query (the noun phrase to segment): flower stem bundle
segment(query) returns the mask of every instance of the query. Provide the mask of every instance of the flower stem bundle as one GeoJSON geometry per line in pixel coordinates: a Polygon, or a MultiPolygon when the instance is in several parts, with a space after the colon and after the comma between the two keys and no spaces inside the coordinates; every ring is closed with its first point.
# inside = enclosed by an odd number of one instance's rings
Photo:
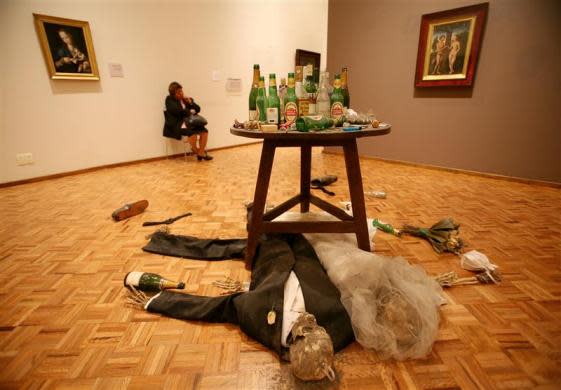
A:
{"type": "Polygon", "coordinates": [[[436,223],[429,228],[417,227],[410,225],[404,225],[400,232],[403,233],[426,239],[432,246],[437,253],[450,252],[459,255],[465,243],[459,237],[459,224],[457,224],[450,218],[445,218],[436,223]]]}

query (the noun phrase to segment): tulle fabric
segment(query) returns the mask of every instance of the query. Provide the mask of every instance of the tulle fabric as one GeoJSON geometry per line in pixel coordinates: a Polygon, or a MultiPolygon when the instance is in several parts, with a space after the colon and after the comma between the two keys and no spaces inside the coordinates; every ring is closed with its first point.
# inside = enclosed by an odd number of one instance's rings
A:
{"type": "MultiPolygon", "coordinates": [[[[310,233],[304,235],[314,248],[319,259],[333,283],[340,290],[342,302],[350,317],[356,339],[363,347],[376,350],[382,358],[393,358],[399,360],[424,357],[429,353],[437,335],[439,320],[438,308],[444,301],[441,288],[420,266],[410,264],[404,259],[400,257],[391,258],[358,249],[355,234],[336,234],[310,233]]],[[[297,220],[329,220],[334,218],[327,215],[312,213],[287,213],[282,219],[297,220]]],[[[370,235],[375,232],[371,228],[370,235]]]]}

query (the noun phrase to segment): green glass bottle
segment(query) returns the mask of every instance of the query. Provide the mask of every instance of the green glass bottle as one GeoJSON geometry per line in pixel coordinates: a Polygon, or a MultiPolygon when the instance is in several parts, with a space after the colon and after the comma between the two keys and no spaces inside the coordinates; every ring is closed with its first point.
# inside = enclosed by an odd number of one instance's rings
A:
{"type": "Polygon", "coordinates": [[[341,80],[341,87],[343,94],[344,99],[343,106],[348,109],[350,106],[350,97],[348,85],[348,70],[346,67],[342,69],[341,80]]]}
{"type": "Polygon", "coordinates": [[[253,78],[252,85],[249,97],[249,120],[257,120],[256,101],[257,93],[258,93],[260,73],[260,68],[258,64],[253,65],[253,78]]]}
{"type": "Polygon", "coordinates": [[[333,127],[334,123],[333,119],[320,115],[314,116],[305,116],[299,117],[296,121],[296,127],[298,131],[305,132],[312,130],[322,130],[327,129],[333,127]]]}
{"type": "Polygon", "coordinates": [[[344,98],[343,93],[341,87],[340,75],[335,75],[334,87],[333,92],[330,98],[330,114],[331,118],[335,121],[336,125],[341,125],[339,123],[343,116],[344,112],[343,107],[344,109],[344,98]]]}
{"type": "Polygon", "coordinates": [[[373,223],[373,226],[387,233],[392,234],[397,236],[401,235],[401,231],[400,230],[395,228],[391,225],[388,223],[383,222],[377,219],[374,219],[372,223],[373,223]]]}
{"type": "Polygon", "coordinates": [[[257,120],[262,123],[267,123],[267,97],[266,95],[264,78],[262,75],[259,79],[259,86],[258,93],[256,99],[257,120]]]}
{"type": "Polygon", "coordinates": [[[277,92],[276,80],[276,76],[273,72],[273,74],[269,74],[269,92],[267,108],[267,123],[279,125],[280,123],[280,99],[277,92]]]}
{"type": "Polygon", "coordinates": [[[316,107],[317,91],[317,85],[314,80],[313,75],[308,75],[306,78],[306,82],[304,86],[305,90],[308,95],[309,105],[308,111],[308,115],[316,115],[317,113],[316,107]]]}
{"type": "Polygon", "coordinates": [[[284,98],[284,102],[285,118],[286,122],[290,122],[296,120],[298,116],[298,99],[295,92],[295,84],[294,73],[288,73],[288,87],[286,95],[284,98]]]}
{"type": "Polygon", "coordinates": [[[136,271],[132,271],[127,274],[124,279],[124,283],[125,287],[133,287],[139,290],[147,292],[155,292],[167,289],[185,289],[185,283],[181,282],[175,282],[167,279],[158,274],[136,271]]]}

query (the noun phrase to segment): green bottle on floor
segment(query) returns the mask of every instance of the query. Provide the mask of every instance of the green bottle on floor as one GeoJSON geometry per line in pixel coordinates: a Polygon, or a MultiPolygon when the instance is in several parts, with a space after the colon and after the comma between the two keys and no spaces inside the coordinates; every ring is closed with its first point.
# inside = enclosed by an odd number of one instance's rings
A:
{"type": "Polygon", "coordinates": [[[133,287],[138,290],[146,292],[155,292],[162,291],[166,289],[185,289],[185,282],[177,282],[169,280],[157,274],[137,271],[132,271],[127,274],[124,279],[124,283],[125,287],[133,287]]]}

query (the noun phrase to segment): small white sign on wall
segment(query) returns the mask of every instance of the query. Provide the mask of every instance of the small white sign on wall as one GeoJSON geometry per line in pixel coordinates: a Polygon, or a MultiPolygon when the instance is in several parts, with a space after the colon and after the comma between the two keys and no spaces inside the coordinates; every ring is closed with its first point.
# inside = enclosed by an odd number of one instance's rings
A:
{"type": "Polygon", "coordinates": [[[241,93],[242,89],[242,79],[240,78],[228,78],[226,84],[226,91],[229,93],[238,94],[236,93],[241,93]]]}
{"type": "Polygon", "coordinates": [[[123,69],[122,64],[118,63],[109,63],[109,68],[110,76],[113,77],[124,77],[124,73],[123,69]]]}

